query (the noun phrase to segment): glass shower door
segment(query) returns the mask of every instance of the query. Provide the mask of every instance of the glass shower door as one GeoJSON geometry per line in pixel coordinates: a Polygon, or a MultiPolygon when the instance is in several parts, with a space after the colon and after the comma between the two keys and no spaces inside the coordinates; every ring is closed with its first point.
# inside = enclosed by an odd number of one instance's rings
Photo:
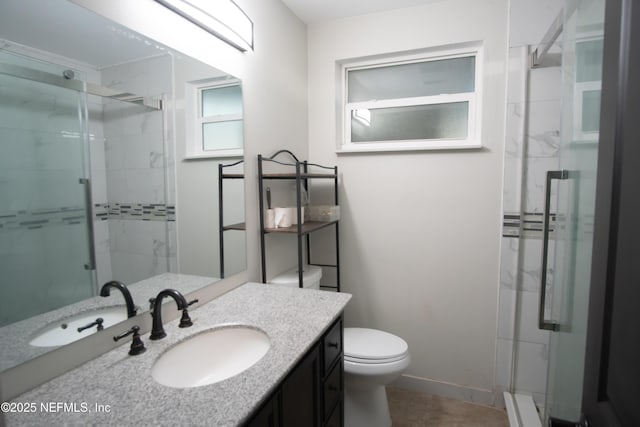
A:
{"type": "Polygon", "coordinates": [[[34,78],[42,72],[62,78],[64,70],[54,65],[29,59],[0,50],[0,268],[2,284],[0,288],[0,327],[95,295],[91,234],[88,170],[88,155],[86,111],[86,95],[78,91],[38,81],[34,78]]]}
{"type": "Polygon", "coordinates": [[[550,418],[571,421],[580,421],[581,410],[590,281],[594,213],[595,205],[601,75],[602,69],[602,49],[605,0],[565,1],[565,15],[563,31],[563,55],[562,59],[563,99],[560,157],[560,169],[548,179],[548,186],[552,183],[557,188],[555,232],[555,239],[545,242],[551,245],[555,244],[553,257],[547,261],[553,269],[553,279],[547,283],[547,299],[541,302],[543,308],[541,315],[553,331],[550,335],[549,365],[545,409],[545,423],[550,418]]]}

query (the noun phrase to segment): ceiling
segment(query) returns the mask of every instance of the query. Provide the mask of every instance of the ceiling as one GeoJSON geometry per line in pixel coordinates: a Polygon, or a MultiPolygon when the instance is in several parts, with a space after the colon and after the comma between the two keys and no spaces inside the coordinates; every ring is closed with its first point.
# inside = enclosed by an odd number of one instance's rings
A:
{"type": "Polygon", "coordinates": [[[65,0],[0,0],[0,39],[5,39],[59,55],[97,68],[127,62],[133,59],[150,56],[158,53],[158,46],[136,34],[123,28],[92,12],[65,0]]]}
{"type": "MultiPolygon", "coordinates": [[[[158,46],[153,46],[146,40],[140,39],[138,43],[122,43],[123,38],[132,40],[140,37],[130,32],[124,34],[121,28],[111,22],[65,0],[0,0],[0,39],[6,39],[76,60],[99,68],[154,54],[158,46]]],[[[311,23],[348,17],[401,8],[411,7],[444,0],[282,0],[303,22],[311,23]]]]}
{"type": "Polygon", "coordinates": [[[440,1],[444,0],[282,0],[282,2],[300,18],[304,23],[312,23],[337,19],[396,9],[411,7],[440,1]]]}

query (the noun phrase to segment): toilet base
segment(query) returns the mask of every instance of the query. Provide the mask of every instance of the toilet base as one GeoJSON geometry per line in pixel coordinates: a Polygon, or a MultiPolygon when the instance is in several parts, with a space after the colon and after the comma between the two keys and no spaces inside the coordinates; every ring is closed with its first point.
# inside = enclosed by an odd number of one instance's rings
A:
{"type": "Polygon", "coordinates": [[[389,411],[386,389],[383,385],[373,387],[364,389],[358,388],[346,387],[344,396],[345,404],[345,427],[390,427],[392,423],[389,411]]]}

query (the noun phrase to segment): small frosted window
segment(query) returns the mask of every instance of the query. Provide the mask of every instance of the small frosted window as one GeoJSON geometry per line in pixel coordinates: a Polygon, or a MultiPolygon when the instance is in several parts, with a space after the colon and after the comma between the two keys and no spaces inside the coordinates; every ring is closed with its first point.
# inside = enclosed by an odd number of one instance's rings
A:
{"type": "Polygon", "coordinates": [[[445,139],[463,139],[467,138],[468,102],[455,103],[372,109],[364,111],[360,110],[353,114],[351,128],[352,132],[351,139],[352,143],[360,143],[376,141],[395,141],[445,139]]]}
{"type": "Polygon", "coordinates": [[[206,87],[200,90],[201,108],[201,147],[204,152],[217,152],[212,154],[238,152],[243,149],[243,115],[242,90],[240,85],[206,87]]]}
{"type": "Polygon", "coordinates": [[[576,82],[601,81],[602,77],[603,39],[580,42],[576,43],[576,82]]]}
{"type": "Polygon", "coordinates": [[[241,88],[238,84],[234,86],[230,86],[217,88],[210,88],[202,91],[202,116],[206,117],[213,116],[235,114],[242,114],[242,97],[241,88]]]}
{"type": "Polygon", "coordinates": [[[338,152],[382,151],[464,148],[476,148],[481,146],[480,137],[481,97],[479,68],[482,63],[482,43],[470,43],[465,46],[431,48],[422,54],[414,52],[405,55],[387,56],[383,58],[346,61],[342,67],[344,82],[344,108],[343,112],[344,138],[338,152]]]}
{"type": "Polygon", "coordinates": [[[601,90],[592,90],[590,91],[584,91],[582,99],[582,132],[599,132],[600,112],[600,106],[601,90]]]}
{"type": "Polygon", "coordinates": [[[446,94],[474,92],[474,81],[475,57],[456,58],[430,61],[352,70],[348,71],[348,83],[349,87],[348,102],[356,102],[400,98],[405,98],[446,94]]]}
{"type": "Polygon", "coordinates": [[[213,122],[203,124],[202,132],[203,136],[203,148],[205,151],[218,150],[239,149],[243,149],[243,122],[240,120],[235,120],[231,121],[213,122]]]}

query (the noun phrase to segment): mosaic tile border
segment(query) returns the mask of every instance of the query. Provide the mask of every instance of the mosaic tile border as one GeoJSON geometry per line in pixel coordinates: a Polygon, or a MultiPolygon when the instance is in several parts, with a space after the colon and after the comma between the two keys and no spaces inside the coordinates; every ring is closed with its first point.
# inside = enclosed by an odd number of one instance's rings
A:
{"type": "Polygon", "coordinates": [[[115,219],[139,220],[148,221],[165,221],[174,222],[176,209],[174,205],[158,204],[130,203],[106,203],[104,204],[98,204],[94,205],[94,214],[95,218],[100,220],[115,219]]]}
{"type": "Polygon", "coordinates": [[[11,212],[0,213],[0,230],[15,230],[22,229],[31,230],[58,225],[71,225],[82,224],[87,220],[83,208],[71,207],[62,207],[54,209],[45,209],[32,211],[22,210],[11,212]]]}
{"type": "MultiPolygon", "coordinates": [[[[502,237],[517,238],[523,237],[532,238],[542,238],[543,232],[543,214],[535,212],[525,212],[524,214],[516,213],[505,213],[503,217],[503,228],[502,237]]],[[[558,221],[558,215],[550,212],[549,219],[550,238],[555,237],[555,232],[558,227],[562,226],[558,221]]]]}
{"type": "MultiPolygon", "coordinates": [[[[0,230],[17,230],[21,229],[30,230],[59,225],[70,225],[83,224],[86,220],[84,208],[76,207],[59,207],[61,208],[36,210],[32,211],[24,210],[0,213],[0,230]]],[[[117,219],[151,221],[160,221],[175,222],[175,214],[176,210],[174,205],[133,203],[106,203],[94,205],[94,220],[102,220],[117,219]]]]}

